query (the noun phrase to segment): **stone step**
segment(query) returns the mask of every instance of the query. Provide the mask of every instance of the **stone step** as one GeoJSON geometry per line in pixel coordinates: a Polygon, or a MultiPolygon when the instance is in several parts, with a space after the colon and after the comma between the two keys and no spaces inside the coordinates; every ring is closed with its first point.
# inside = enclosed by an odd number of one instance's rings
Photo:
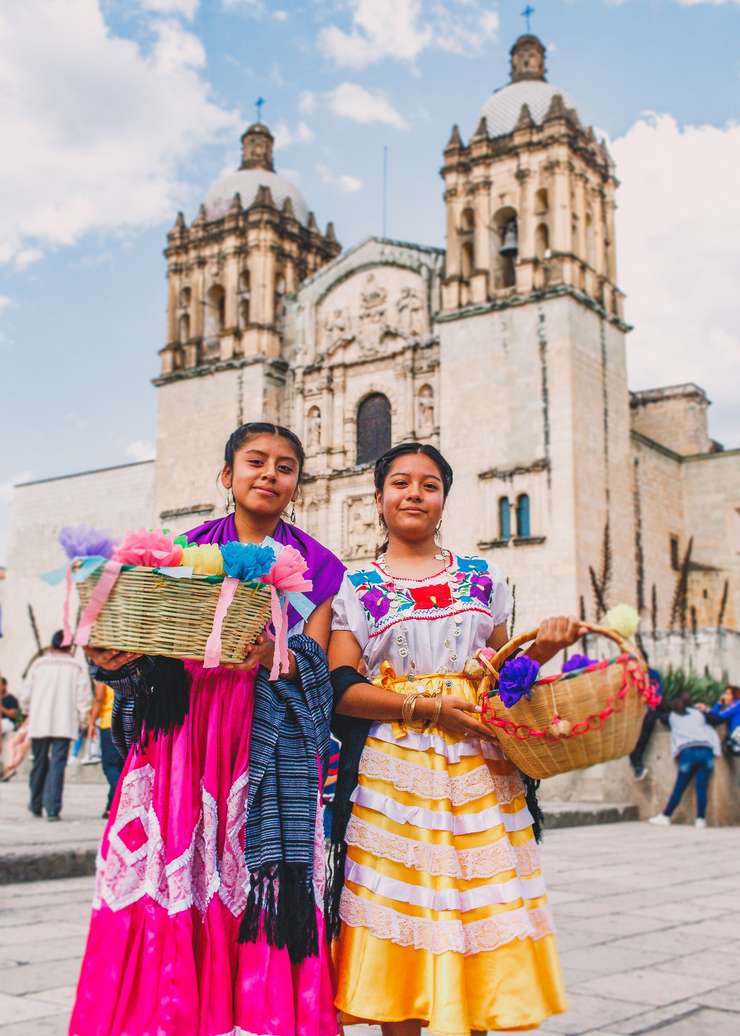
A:
{"type": "Polygon", "coordinates": [[[634,821],[639,819],[638,807],[634,804],[626,803],[578,802],[562,802],[548,801],[541,804],[545,819],[545,829],[552,829],[634,821]]]}

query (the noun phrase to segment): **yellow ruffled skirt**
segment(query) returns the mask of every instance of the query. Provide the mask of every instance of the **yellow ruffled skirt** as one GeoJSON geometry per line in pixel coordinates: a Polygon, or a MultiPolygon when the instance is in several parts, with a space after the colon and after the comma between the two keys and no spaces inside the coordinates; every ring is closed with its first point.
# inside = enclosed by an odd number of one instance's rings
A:
{"type": "MultiPolygon", "coordinates": [[[[407,731],[398,723],[375,723],[362,756],[346,839],[348,850],[340,913],[343,922],[335,953],[337,1004],[345,1022],[419,1020],[438,1036],[469,1036],[471,1030],[535,1029],[547,1016],[567,1010],[564,989],[538,852],[521,778],[493,740],[457,739],[438,728],[407,731]]],[[[476,700],[476,685],[461,674],[418,677],[414,683],[387,675],[382,682],[402,694],[442,686],[442,693],[476,700]]]]}

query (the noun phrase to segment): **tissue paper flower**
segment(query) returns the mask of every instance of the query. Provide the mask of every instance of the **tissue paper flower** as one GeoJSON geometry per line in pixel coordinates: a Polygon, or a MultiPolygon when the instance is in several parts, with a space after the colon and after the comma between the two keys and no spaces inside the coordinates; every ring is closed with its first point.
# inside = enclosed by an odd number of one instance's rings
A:
{"type": "Polygon", "coordinates": [[[634,636],[640,621],[639,613],[633,608],[626,604],[618,604],[609,610],[603,618],[602,625],[607,628],[614,629],[629,641],[634,636]]]}
{"type": "Polygon", "coordinates": [[[67,526],[61,529],[58,536],[58,541],[70,560],[80,557],[100,557],[111,558],[116,542],[110,532],[100,530],[83,524],[75,526],[67,526]]]}
{"type": "Polygon", "coordinates": [[[268,573],[275,562],[275,551],[271,548],[249,543],[245,544],[235,541],[222,545],[221,550],[225,575],[230,577],[245,581],[257,580],[268,573]]]}
{"type": "Polygon", "coordinates": [[[587,656],[580,654],[574,654],[562,665],[562,672],[565,673],[577,670],[588,666],[594,664],[596,660],[592,659],[587,656]]]}
{"type": "Polygon", "coordinates": [[[180,565],[183,549],[179,544],[174,544],[172,538],[159,531],[150,531],[142,529],[128,533],[113,554],[113,560],[125,564],[139,565],[149,567],[171,567],[180,565]]]}
{"type": "Polygon", "coordinates": [[[518,702],[523,696],[530,697],[532,686],[537,678],[540,665],[525,654],[516,658],[507,660],[502,667],[499,675],[498,688],[500,698],[505,708],[510,708],[518,702]]]}
{"type": "Polygon", "coordinates": [[[274,586],[278,591],[289,592],[310,591],[313,587],[312,582],[306,579],[307,563],[304,557],[296,548],[286,544],[278,554],[273,566],[263,577],[264,582],[274,586]]]}
{"type": "Polygon", "coordinates": [[[224,572],[224,563],[220,547],[216,544],[196,544],[183,547],[181,566],[192,567],[194,574],[221,576],[224,572]]]}

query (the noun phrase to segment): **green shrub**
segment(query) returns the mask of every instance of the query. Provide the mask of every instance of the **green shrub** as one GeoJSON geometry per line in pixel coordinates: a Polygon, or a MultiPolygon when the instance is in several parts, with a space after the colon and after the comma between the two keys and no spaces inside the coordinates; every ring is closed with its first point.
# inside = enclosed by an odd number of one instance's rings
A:
{"type": "Polygon", "coordinates": [[[682,670],[672,670],[663,675],[664,698],[667,702],[683,691],[688,691],[693,703],[703,702],[711,706],[718,701],[724,690],[724,685],[710,676],[687,673],[682,670]]]}

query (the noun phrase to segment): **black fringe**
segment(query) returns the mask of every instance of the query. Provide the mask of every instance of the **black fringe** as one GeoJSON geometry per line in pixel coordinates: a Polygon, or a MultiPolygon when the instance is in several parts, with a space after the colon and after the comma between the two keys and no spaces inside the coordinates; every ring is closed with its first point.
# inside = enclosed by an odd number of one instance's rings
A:
{"type": "Polygon", "coordinates": [[[162,657],[157,657],[144,685],[137,695],[135,714],[135,744],[138,749],[145,747],[150,736],[155,740],[162,734],[166,734],[181,726],[189,710],[190,680],[182,660],[162,657]]]}
{"type": "Polygon", "coordinates": [[[533,818],[533,832],[537,843],[541,843],[544,826],[544,815],[538,802],[537,793],[541,782],[526,775],[522,774],[522,778],[524,783],[527,806],[533,818]]]}
{"type": "Polygon", "coordinates": [[[269,945],[287,949],[292,963],[298,964],[308,957],[318,955],[318,932],[312,876],[307,865],[281,862],[262,867],[250,874],[250,890],[238,937],[239,943],[256,942],[261,929],[269,945]]]}

